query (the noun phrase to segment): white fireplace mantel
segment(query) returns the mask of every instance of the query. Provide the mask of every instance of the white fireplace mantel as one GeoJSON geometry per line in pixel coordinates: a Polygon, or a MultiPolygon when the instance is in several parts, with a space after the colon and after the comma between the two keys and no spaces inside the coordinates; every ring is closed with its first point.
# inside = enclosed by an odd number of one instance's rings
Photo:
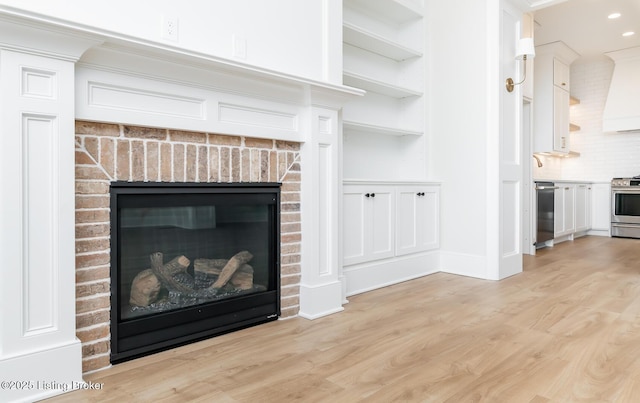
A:
{"type": "MultiPolygon", "coordinates": [[[[338,222],[341,128],[339,111],[344,103],[364,93],[353,88],[293,76],[211,56],[32,14],[0,7],[0,176],[4,193],[0,201],[0,328],[0,381],[45,382],[61,385],[82,382],[81,345],[75,334],[74,171],[74,120],[78,119],[296,141],[302,143],[302,277],[300,287],[300,316],[314,318],[342,310],[343,297],[338,258],[340,232],[338,222]]],[[[30,401],[65,392],[64,388],[45,388],[35,383],[28,387],[0,389],[0,401],[30,401]]]]}

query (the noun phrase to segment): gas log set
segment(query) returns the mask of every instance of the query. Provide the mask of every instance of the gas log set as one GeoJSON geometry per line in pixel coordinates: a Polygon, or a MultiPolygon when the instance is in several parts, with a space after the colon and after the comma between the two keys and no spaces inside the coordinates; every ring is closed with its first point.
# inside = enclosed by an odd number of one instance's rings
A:
{"type": "Polygon", "coordinates": [[[213,259],[197,258],[193,263],[193,275],[188,271],[191,262],[185,255],[179,255],[165,264],[163,253],[157,252],[150,255],[150,267],[138,273],[132,282],[129,302],[132,316],[193,305],[233,295],[249,292],[266,290],[264,286],[253,284],[254,268],[248,264],[254,256],[248,251],[241,251],[229,259],[213,259]]]}

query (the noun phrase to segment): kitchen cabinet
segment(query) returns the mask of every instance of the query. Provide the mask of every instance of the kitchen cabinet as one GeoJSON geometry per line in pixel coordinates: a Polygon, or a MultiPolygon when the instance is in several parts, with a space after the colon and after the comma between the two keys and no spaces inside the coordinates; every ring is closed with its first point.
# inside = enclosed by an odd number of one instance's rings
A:
{"type": "Polygon", "coordinates": [[[554,238],[558,238],[567,235],[572,235],[575,231],[575,185],[566,183],[560,184],[556,183],[557,188],[555,191],[554,198],[554,238]]]}
{"type": "Polygon", "coordinates": [[[566,155],[571,151],[570,144],[570,65],[579,55],[561,41],[536,47],[536,56],[534,60],[534,103],[533,114],[534,152],[566,155]]]}
{"type": "Polygon", "coordinates": [[[570,151],[569,122],[569,100],[570,96],[568,92],[562,88],[554,86],[553,91],[553,151],[567,153],[570,151]]]}
{"type": "Polygon", "coordinates": [[[561,88],[568,92],[570,91],[570,67],[565,63],[558,59],[554,57],[552,62],[553,64],[553,85],[557,87],[561,88]]]}
{"type": "Polygon", "coordinates": [[[343,261],[345,265],[355,264],[388,257],[394,256],[395,214],[395,196],[393,187],[380,185],[356,185],[344,187],[343,198],[343,231],[344,235],[343,250],[343,261]]]}
{"type": "Polygon", "coordinates": [[[592,188],[590,184],[575,184],[575,233],[582,233],[591,229],[591,212],[592,188]]]}
{"type": "Polygon", "coordinates": [[[565,240],[571,240],[578,236],[585,235],[592,227],[592,183],[581,183],[555,182],[556,188],[554,195],[554,242],[559,242],[565,240]]]}
{"type": "Polygon", "coordinates": [[[343,165],[344,177],[353,180],[379,180],[390,181],[423,180],[426,157],[426,140],[424,135],[425,81],[424,43],[425,39],[424,4],[419,0],[343,0],[343,84],[368,91],[365,95],[346,104],[343,109],[343,165]]]}

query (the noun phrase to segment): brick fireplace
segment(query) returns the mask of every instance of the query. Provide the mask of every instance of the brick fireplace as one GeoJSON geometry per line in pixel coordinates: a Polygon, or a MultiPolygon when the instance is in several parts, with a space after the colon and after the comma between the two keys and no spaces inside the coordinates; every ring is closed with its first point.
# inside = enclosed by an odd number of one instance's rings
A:
{"type": "MultiPolygon", "coordinates": [[[[8,192],[0,202],[0,254],[4,261],[0,277],[0,378],[18,380],[34,379],[61,384],[82,381],[82,374],[110,366],[109,185],[112,181],[222,183],[281,182],[281,318],[296,316],[312,319],[342,311],[346,298],[346,283],[340,267],[341,105],[364,92],[328,82],[294,76],[172,46],[15,11],[0,13],[0,120],[0,178],[8,192]]],[[[55,390],[0,390],[0,401],[39,400],[65,391],[55,390]]]]}
{"type": "Polygon", "coordinates": [[[109,329],[110,292],[109,275],[110,265],[109,184],[114,181],[220,183],[231,182],[281,182],[281,249],[282,319],[297,315],[299,307],[299,286],[301,274],[301,227],[300,204],[301,177],[300,144],[294,142],[184,131],[82,121],[76,121],[76,188],[76,334],[82,343],[82,372],[94,371],[109,365],[110,344],[109,329]]]}

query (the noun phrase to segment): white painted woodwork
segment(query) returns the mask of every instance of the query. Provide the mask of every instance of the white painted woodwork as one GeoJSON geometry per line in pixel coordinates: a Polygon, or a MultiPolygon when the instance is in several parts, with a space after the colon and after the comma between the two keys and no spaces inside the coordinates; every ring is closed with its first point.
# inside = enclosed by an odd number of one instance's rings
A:
{"type": "MultiPolygon", "coordinates": [[[[309,48],[326,58],[314,68],[338,69],[338,74],[322,74],[322,80],[292,75],[290,70],[276,71],[224,59],[177,46],[161,44],[90,26],[43,16],[34,19],[32,12],[0,6],[0,122],[2,126],[0,172],[4,189],[12,189],[0,199],[0,255],[4,264],[0,272],[0,376],[2,380],[37,380],[63,383],[82,382],[82,349],[75,335],[75,156],[74,119],[266,138],[300,142],[303,167],[301,186],[303,260],[300,287],[300,315],[311,319],[341,311],[346,298],[341,270],[339,209],[341,201],[341,107],[348,100],[365,92],[327,81],[341,75],[342,67],[335,59],[333,42],[309,48]]],[[[319,21],[341,25],[341,8],[335,0],[325,0],[310,6],[294,5],[322,12],[313,19],[317,23],[311,34],[339,41],[339,37],[324,31],[319,21]]],[[[60,387],[48,390],[1,390],[1,401],[31,401],[64,392],[60,387]]],[[[303,52],[294,57],[308,63],[303,52]]],[[[65,8],[58,10],[66,16],[73,10],[65,8]]],[[[255,51],[250,42],[246,52],[255,51]]],[[[109,10],[118,10],[112,2],[109,10]]]]}
{"type": "MultiPolygon", "coordinates": [[[[0,269],[0,380],[5,381],[45,381],[68,385],[82,382],[81,345],[75,333],[75,207],[74,70],[74,62],[85,49],[99,42],[78,36],[66,36],[56,31],[43,31],[10,20],[0,19],[0,119],[3,134],[0,138],[0,181],[3,187],[3,195],[0,202],[0,260],[4,263],[0,269]]],[[[1,388],[0,401],[31,401],[62,393],[59,389],[34,388],[1,388]]]]}
{"type": "Polygon", "coordinates": [[[31,16],[44,15],[68,25],[82,27],[99,35],[111,36],[131,43],[136,42],[198,54],[266,70],[317,80],[324,80],[337,84],[341,84],[341,50],[339,46],[342,8],[340,0],[323,0],[308,2],[296,0],[280,0],[276,2],[265,2],[261,0],[226,1],[190,0],[188,4],[150,0],[116,0],[94,3],[90,8],[83,0],[3,0],[0,10],[31,16]],[[175,18],[178,23],[177,40],[171,40],[163,36],[162,21],[166,18],[175,18]],[[241,38],[245,45],[244,56],[236,51],[236,38],[241,38]]]}
{"type": "Polygon", "coordinates": [[[553,62],[553,85],[562,88],[566,91],[570,91],[570,69],[568,65],[560,60],[554,57],[553,62]]]}
{"type": "Polygon", "coordinates": [[[77,119],[118,122],[126,124],[238,135],[292,141],[302,141],[310,136],[311,125],[306,121],[310,102],[329,106],[345,102],[349,95],[363,94],[355,89],[291,77],[285,80],[281,75],[265,72],[232,68],[223,64],[196,59],[178,54],[163,55],[151,49],[138,50],[134,55],[129,48],[105,46],[91,49],[82,58],[77,67],[76,80],[76,115],[77,119]],[[203,70],[203,64],[209,68],[203,70]]]}
{"type": "Polygon", "coordinates": [[[439,210],[440,188],[436,186],[426,186],[422,185],[408,186],[397,186],[395,191],[396,199],[396,241],[395,252],[396,256],[404,255],[439,248],[439,210]]]}
{"type": "MultiPolygon", "coordinates": [[[[496,132],[498,136],[489,136],[488,145],[487,173],[490,179],[487,186],[487,231],[490,235],[485,238],[488,262],[487,271],[484,276],[491,279],[498,280],[522,272],[522,232],[523,188],[522,184],[523,164],[522,120],[523,108],[523,88],[519,86],[512,92],[507,92],[502,85],[500,93],[490,92],[486,101],[500,109],[500,113],[488,118],[487,127],[488,132],[496,132]]],[[[499,77],[521,77],[523,64],[515,60],[515,52],[521,30],[522,11],[512,6],[507,2],[501,2],[490,8],[492,12],[489,18],[488,34],[498,53],[500,59],[489,61],[490,70],[495,68],[500,70],[499,77]],[[492,24],[493,19],[497,20],[492,24]]]]}
{"type": "Polygon", "coordinates": [[[575,229],[576,233],[584,233],[591,229],[591,211],[592,189],[592,184],[575,184],[575,229]]]}
{"type": "Polygon", "coordinates": [[[405,184],[366,182],[349,182],[344,185],[343,196],[343,270],[346,281],[346,295],[353,295],[438,271],[439,267],[439,235],[440,231],[439,210],[440,188],[438,184],[423,183],[417,184],[405,184]]]}
{"type": "Polygon", "coordinates": [[[427,139],[422,138],[426,128],[425,107],[426,74],[424,5],[420,2],[401,0],[376,1],[345,0],[343,11],[343,82],[347,85],[366,90],[365,96],[345,105],[343,115],[345,121],[344,132],[344,177],[349,180],[395,181],[423,181],[427,176],[427,139]],[[421,138],[406,139],[406,136],[421,138]]]}
{"type": "Polygon", "coordinates": [[[595,235],[610,236],[611,218],[611,197],[612,199],[610,183],[594,183],[590,186],[592,187],[591,210],[591,229],[589,232],[590,235],[595,235]]]}
{"type": "Polygon", "coordinates": [[[338,174],[340,170],[340,154],[339,150],[341,141],[338,110],[316,107],[312,107],[310,112],[309,129],[310,136],[301,149],[302,159],[304,163],[303,176],[309,179],[302,181],[302,224],[302,254],[304,261],[300,286],[300,316],[309,319],[313,319],[342,311],[344,299],[343,285],[341,277],[340,234],[339,209],[341,200],[341,193],[338,184],[338,174]]]}
{"type": "Polygon", "coordinates": [[[394,256],[395,218],[395,196],[393,187],[382,185],[370,184],[368,185],[345,185],[343,193],[343,207],[344,211],[343,226],[343,262],[345,266],[394,256]]]}
{"type": "MultiPolygon", "coordinates": [[[[521,267],[521,253],[515,251],[505,238],[515,233],[520,240],[520,193],[514,184],[521,180],[521,173],[510,160],[509,150],[520,149],[521,116],[517,106],[522,104],[522,98],[505,92],[505,78],[518,74],[515,56],[515,46],[520,35],[515,27],[505,28],[511,23],[503,18],[505,11],[519,20],[522,10],[514,10],[509,1],[429,2],[425,15],[428,35],[426,47],[429,51],[429,81],[428,116],[430,172],[442,183],[440,256],[442,271],[488,279],[499,279],[514,273],[521,267]],[[482,102],[465,102],[465,94],[473,94],[473,98],[482,102]],[[502,139],[508,139],[508,147],[503,149],[502,139]],[[510,222],[517,215],[517,223],[510,222]],[[465,13],[459,12],[460,7],[464,7],[465,13]]],[[[522,164],[522,158],[515,163],[522,164]]]]}
{"type": "Polygon", "coordinates": [[[570,145],[569,116],[570,86],[569,66],[579,55],[561,41],[535,47],[536,53],[534,64],[534,152],[545,153],[558,153],[564,156],[571,151],[570,145]]]}
{"type": "Polygon", "coordinates": [[[572,239],[571,237],[575,231],[575,184],[567,183],[560,183],[554,194],[554,237],[557,239],[564,236],[568,236],[572,239]]]}

